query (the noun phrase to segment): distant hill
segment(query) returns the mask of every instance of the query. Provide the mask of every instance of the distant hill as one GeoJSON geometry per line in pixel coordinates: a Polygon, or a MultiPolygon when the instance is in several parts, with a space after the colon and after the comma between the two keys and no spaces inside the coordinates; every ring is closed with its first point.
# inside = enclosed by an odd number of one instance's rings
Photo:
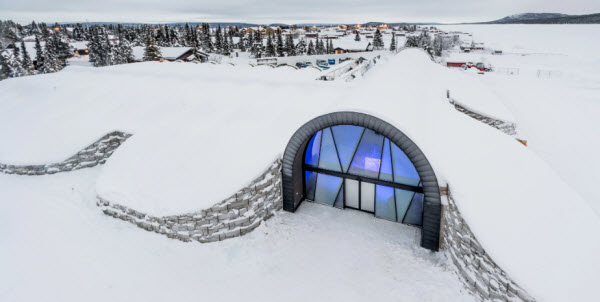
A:
{"type": "Polygon", "coordinates": [[[570,15],[555,13],[524,13],[522,14],[508,16],[498,20],[487,22],[483,22],[483,24],[600,24],[600,14],[576,15],[570,15]]]}

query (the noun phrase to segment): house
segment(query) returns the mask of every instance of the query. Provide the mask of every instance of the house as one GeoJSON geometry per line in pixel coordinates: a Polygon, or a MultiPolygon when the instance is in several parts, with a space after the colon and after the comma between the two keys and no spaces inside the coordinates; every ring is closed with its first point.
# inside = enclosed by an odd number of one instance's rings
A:
{"type": "Polygon", "coordinates": [[[350,52],[346,49],[340,47],[336,47],[335,49],[334,47],[334,54],[342,54],[350,52]]]}

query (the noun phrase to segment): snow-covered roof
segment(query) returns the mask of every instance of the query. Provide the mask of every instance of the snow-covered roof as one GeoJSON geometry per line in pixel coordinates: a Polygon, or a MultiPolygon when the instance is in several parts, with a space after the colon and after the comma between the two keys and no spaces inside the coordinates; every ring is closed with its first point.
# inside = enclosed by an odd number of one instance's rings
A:
{"type": "MultiPolygon", "coordinates": [[[[191,49],[190,47],[160,47],[163,58],[168,59],[175,59],[191,49]]],[[[133,52],[135,59],[139,61],[143,60],[144,52],[144,47],[139,46],[137,47],[133,47],[133,52]]]]}
{"type": "MultiPolygon", "coordinates": [[[[134,134],[107,161],[96,184],[96,193],[103,197],[145,213],[157,215],[179,214],[208,207],[224,199],[259,175],[274,159],[281,156],[291,135],[306,122],[325,113],[348,110],[367,113],[390,123],[411,138],[427,156],[441,182],[449,184],[459,209],[474,233],[490,255],[516,282],[542,301],[585,301],[596,295],[597,274],[600,267],[600,221],[585,201],[533,152],[510,137],[455,110],[446,100],[446,89],[461,91],[458,82],[466,87],[478,87],[478,78],[457,79],[454,71],[433,63],[422,51],[408,49],[371,69],[365,78],[350,85],[315,81],[316,71],[307,69],[275,68],[150,62],[105,67],[100,69],[72,66],[58,73],[0,81],[0,89],[5,96],[0,106],[0,120],[11,127],[0,128],[1,147],[0,162],[7,163],[55,162],[66,158],[108,132],[118,129],[134,134]],[[27,129],[26,137],[13,129],[27,129]]],[[[477,96],[492,103],[496,100],[475,90],[462,90],[461,99],[478,107],[477,96]]],[[[503,115],[499,106],[488,106],[486,110],[503,115]]]]}

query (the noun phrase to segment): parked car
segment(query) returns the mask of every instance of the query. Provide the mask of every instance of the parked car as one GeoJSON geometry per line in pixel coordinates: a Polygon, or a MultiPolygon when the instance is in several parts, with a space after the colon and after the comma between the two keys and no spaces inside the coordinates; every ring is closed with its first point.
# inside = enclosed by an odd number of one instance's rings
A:
{"type": "Polygon", "coordinates": [[[488,64],[481,62],[475,63],[471,62],[467,62],[461,66],[464,70],[466,70],[470,68],[475,68],[483,72],[488,72],[493,71],[492,67],[488,64]]]}

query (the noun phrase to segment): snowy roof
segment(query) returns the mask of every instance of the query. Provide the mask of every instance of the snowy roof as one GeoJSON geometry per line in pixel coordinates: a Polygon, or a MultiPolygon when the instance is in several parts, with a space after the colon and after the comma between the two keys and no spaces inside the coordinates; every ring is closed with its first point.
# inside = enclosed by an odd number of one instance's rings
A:
{"type": "MultiPolygon", "coordinates": [[[[5,147],[0,147],[0,163],[33,163],[58,161],[66,158],[108,132],[118,129],[134,134],[112,156],[102,169],[95,188],[98,195],[145,213],[159,215],[178,214],[201,209],[217,203],[254,179],[276,158],[281,156],[291,135],[306,122],[325,113],[347,110],[368,113],[390,123],[411,138],[427,156],[441,182],[449,184],[458,208],[481,243],[496,262],[519,284],[541,301],[589,300],[596,295],[597,274],[600,264],[600,221],[583,199],[533,152],[510,137],[455,110],[446,100],[446,90],[461,91],[461,100],[475,107],[481,105],[479,89],[460,89],[459,85],[475,87],[481,84],[477,76],[457,79],[454,71],[431,62],[428,56],[417,50],[406,50],[369,70],[365,77],[350,84],[315,81],[315,70],[285,68],[255,68],[240,66],[149,62],[105,67],[100,69],[72,66],[58,73],[0,81],[0,89],[6,96],[0,105],[0,120],[12,127],[0,127],[0,139],[5,147]],[[13,129],[27,129],[27,136],[13,129]]],[[[500,105],[485,107],[490,112],[503,115],[500,105]]]]}
{"type": "MultiPolygon", "coordinates": [[[[190,47],[160,47],[163,58],[168,59],[175,59],[191,49],[190,47]]],[[[144,52],[144,47],[139,46],[137,47],[133,47],[133,52],[135,59],[139,61],[143,60],[144,52]]]]}

